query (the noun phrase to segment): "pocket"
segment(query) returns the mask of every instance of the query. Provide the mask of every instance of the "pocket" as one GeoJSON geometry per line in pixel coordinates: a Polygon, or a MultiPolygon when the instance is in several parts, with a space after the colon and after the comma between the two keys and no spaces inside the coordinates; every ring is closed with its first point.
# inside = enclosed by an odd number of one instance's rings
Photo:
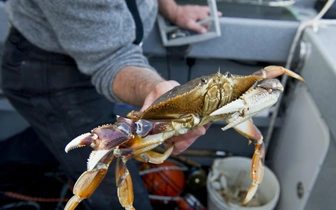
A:
{"type": "Polygon", "coordinates": [[[23,53],[17,50],[15,45],[8,40],[5,43],[5,48],[4,46],[2,61],[0,69],[1,69],[1,79],[2,87],[4,91],[9,90],[13,90],[17,91],[22,89],[22,82],[21,71],[20,69],[23,62],[23,53]]]}
{"type": "Polygon", "coordinates": [[[77,134],[82,132],[87,132],[97,126],[109,123],[115,123],[115,115],[113,111],[114,105],[113,103],[109,101],[103,96],[98,94],[92,86],[92,88],[86,89],[68,90],[58,93],[54,95],[49,95],[49,101],[54,111],[58,113],[58,116],[62,116],[64,122],[67,122],[67,125],[71,128],[72,132],[77,134]]]}
{"type": "Polygon", "coordinates": [[[12,39],[11,41],[11,37],[8,37],[5,43],[2,60],[2,68],[8,68],[12,70],[19,71],[19,68],[22,64],[24,59],[25,53],[25,52],[21,50],[17,47],[17,43],[15,43],[12,39]]]}

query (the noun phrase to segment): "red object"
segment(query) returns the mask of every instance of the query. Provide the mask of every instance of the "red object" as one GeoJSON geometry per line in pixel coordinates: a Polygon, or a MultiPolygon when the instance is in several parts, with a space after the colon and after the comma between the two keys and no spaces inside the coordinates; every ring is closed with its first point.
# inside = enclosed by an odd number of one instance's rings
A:
{"type": "Polygon", "coordinates": [[[200,202],[196,197],[189,193],[185,195],[183,200],[179,201],[177,201],[178,206],[178,210],[206,210],[206,209],[200,202]]]}
{"type": "Polygon", "coordinates": [[[141,168],[144,173],[147,170],[151,171],[153,168],[153,172],[148,173],[143,175],[142,178],[148,191],[150,195],[169,196],[173,196],[171,197],[179,196],[183,190],[185,185],[185,178],[184,171],[179,170],[180,166],[174,162],[168,161],[163,162],[165,163],[159,164],[143,164],[141,168]]]}

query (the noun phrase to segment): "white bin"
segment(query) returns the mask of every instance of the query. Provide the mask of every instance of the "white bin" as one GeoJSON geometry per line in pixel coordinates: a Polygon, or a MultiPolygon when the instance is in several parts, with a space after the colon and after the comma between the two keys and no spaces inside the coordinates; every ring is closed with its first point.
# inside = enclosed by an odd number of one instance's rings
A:
{"type": "Polygon", "coordinates": [[[251,207],[243,206],[231,203],[227,203],[219,193],[214,189],[210,183],[213,178],[215,171],[213,170],[219,170],[220,172],[224,172],[230,177],[237,178],[242,171],[244,171],[246,175],[242,183],[242,187],[247,188],[251,185],[250,172],[251,162],[251,158],[239,157],[227,157],[229,158],[216,159],[213,164],[212,169],[209,174],[207,180],[208,202],[208,210],[270,210],[274,209],[278,201],[280,193],[280,185],[278,180],[274,174],[269,168],[265,166],[265,170],[264,175],[263,182],[259,185],[257,193],[264,198],[264,204],[260,206],[251,207]]]}

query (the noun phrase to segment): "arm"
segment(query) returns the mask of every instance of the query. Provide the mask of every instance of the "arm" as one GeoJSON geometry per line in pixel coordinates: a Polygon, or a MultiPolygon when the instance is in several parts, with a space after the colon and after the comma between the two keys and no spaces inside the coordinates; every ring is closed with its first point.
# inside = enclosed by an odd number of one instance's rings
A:
{"type": "MultiPolygon", "coordinates": [[[[91,80],[98,92],[102,94],[112,101],[128,103],[134,105],[141,106],[144,101],[146,95],[160,82],[164,81],[149,64],[142,52],[142,47],[132,44],[135,37],[135,26],[132,16],[129,11],[124,0],[115,0],[105,1],[97,0],[93,1],[85,0],[80,1],[76,0],[70,2],[67,0],[60,0],[53,2],[46,0],[44,1],[40,0],[38,3],[47,19],[50,27],[64,52],[74,58],[80,71],[83,73],[91,76],[91,80]]],[[[155,15],[155,7],[153,10],[155,15]]]]}
{"type": "Polygon", "coordinates": [[[153,90],[154,90],[156,85],[165,81],[164,79],[160,77],[157,73],[149,69],[133,66],[126,66],[119,71],[115,78],[115,80],[113,83],[113,91],[117,97],[121,99],[123,102],[141,107],[144,103],[145,99],[149,94],[153,90]]]}

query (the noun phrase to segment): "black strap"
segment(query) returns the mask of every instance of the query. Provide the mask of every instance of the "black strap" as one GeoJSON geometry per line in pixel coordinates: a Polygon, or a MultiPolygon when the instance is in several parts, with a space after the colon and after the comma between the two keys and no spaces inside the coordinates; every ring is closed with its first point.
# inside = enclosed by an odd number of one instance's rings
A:
{"type": "Polygon", "coordinates": [[[144,35],[143,34],[143,26],[138,10],[136,3],[136,0],[126,0],[126,3],[128,8],[132,15],[136,25],[136,37],[133,43],[139,45],[142,41],[144,35]]]}

